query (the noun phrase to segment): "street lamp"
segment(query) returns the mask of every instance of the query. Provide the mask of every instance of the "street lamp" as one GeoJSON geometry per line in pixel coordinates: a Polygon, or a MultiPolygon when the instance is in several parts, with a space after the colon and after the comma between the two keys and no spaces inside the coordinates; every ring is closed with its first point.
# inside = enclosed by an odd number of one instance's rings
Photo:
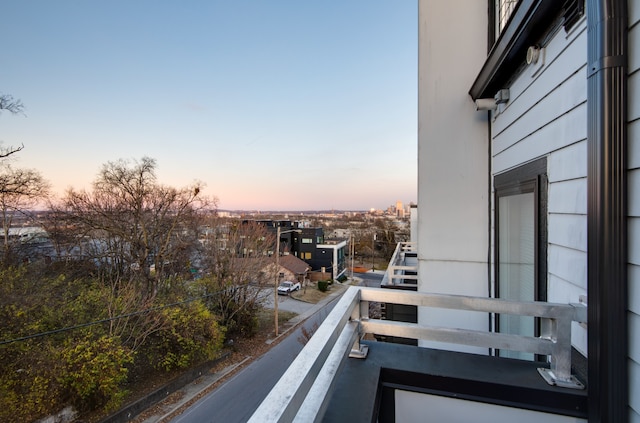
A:
{"type": "Polygon", "coordinates": [[[281,231],[280,226],[277,226],[276,245],[276,276],[274,290],[274,306],[275,314],[274,312],[275,333],[275,337],[278,337],[279,333],[278,322],[278,292],[280,269],[279,263],[280,249],[280,235],[293,232],[299,233],[303,232],[298,229],[294,229],[285,231],[281,231]]]}

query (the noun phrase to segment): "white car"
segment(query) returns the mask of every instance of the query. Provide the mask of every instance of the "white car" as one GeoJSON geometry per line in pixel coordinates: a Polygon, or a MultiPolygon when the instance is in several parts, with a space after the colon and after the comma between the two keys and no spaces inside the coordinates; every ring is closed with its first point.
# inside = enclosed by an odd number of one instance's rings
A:
{"type": "Polygon", "coordinates": [[[298,291],[301,287],[300,283],[296,282],[295,283],[290,281],[284,281],[277,287],[278,294],[287,295],[294,291],[298,291]]]}

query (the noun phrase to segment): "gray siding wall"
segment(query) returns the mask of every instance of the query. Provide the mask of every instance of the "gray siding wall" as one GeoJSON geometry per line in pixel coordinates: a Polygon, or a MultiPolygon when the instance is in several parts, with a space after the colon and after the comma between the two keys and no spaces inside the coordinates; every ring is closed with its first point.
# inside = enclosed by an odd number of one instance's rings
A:
{"type": "MultiPolygon", "coordinates": [[[[528,65],[510,86],[510,101],[495,111],[492,126],[492,173],[496,175],[543,156],[547,156],[548,176],[548,273],[547,277],[548,302],[577,303],[581,295],[587,295],[587,201],[586,94],[587,90],[586,73],[587,32],[585,18],[567,34],[561,27],[544,47],[544,64],[528,65]]],[[[572,343],[582,354],[587,355],[587,330],[575,323],[572,329],[572,343]]]]}
{"type": "Polygon", "coordinates": [[[629,76],[628,82],[629,92],[629,124],[628,128],[629,144],[628,178],[629,188],[629,216],[628,220],[629,244],[629,262],[628,266],[629,292],[628,318],[629,322],[629,372],[630,422],[640,423],[640,6],[639,1],[628,1],[629,9],[629,76]]]}

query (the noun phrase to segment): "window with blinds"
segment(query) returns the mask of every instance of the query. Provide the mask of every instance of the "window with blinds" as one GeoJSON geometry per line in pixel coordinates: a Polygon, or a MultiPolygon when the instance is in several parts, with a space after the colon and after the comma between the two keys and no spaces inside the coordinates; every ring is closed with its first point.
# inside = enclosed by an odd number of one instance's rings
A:
{"type": "MultiPolygon", "coordinates": [[[[495,197],[495,238],[496,242],[495,261],[495,293],[498,298],[521,301],[546,301],[546,248],[547,243],[546,206],[547,191],[546,172],[546,158],[494,177],[495,197]]],[[[539,322],[531,316],[497,315],[495,320],[496,330],[503,333],[531,336],[539,336],[539,322]]],[[[529,360],[535,360],[534,354],[508,351],[497,351],[500,356],[529,360]]]]}
{"type": "Polygon", "coordinates": [[[521,0],[496,0],[495,3],[496,13],[495,11],[496,21],[496,40],[505,27],[510,18],[520,1],[521,0]]]}

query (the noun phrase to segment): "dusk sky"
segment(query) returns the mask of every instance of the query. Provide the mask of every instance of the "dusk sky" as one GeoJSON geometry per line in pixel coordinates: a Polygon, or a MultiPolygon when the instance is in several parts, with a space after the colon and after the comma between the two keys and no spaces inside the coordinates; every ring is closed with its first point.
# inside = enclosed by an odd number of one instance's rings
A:
{"type": "Polygon", "coordinates": [[[206,184],[205,195],[218,197],[220,209],[269,210],[308,210],[317,209],[360,210],[386,207],[399,200],[405,203],[417,200],[417,1],[405,0],[337,0],[309,1],[259,0],[193,1],[129,0],[124,1],[54,0],[0,1],[3,35],[0,39],[0,91],[24,102],[26,115],[0,114],[0,140],[4,147],[25,145],[14,166],[39,170],[59,194],[69,187],[87,189],[104,163],[121,159],[155,158],[160,182],[180,188],[198,179],[206,184]]]}

